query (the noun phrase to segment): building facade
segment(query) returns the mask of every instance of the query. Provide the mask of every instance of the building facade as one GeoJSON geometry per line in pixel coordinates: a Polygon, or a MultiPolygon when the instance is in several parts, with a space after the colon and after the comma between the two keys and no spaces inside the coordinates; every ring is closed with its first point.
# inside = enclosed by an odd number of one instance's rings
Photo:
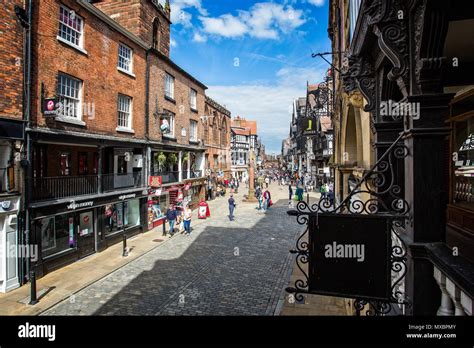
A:
{"type": "Polygon", "coordinates": [[[206,157],[205,164],[207,181],[208,187],[212,186],[215,190],[216,183],[232,177],[231,170],[231,112],[211,98],[206,96],[204,115],[201,120],[203,131],[203,139],[206,149],[206,157]]]}
{"type": "Polygon", "coordinates": [[[18,250],[18,246],[23,243],[24,233],[20,222],[24,208],[22,199],[24,175],[21,165],[24,154],[24,136],[26,105],[27,96],[24,92],[27,72],[25,61],[28,57],[24,54],[23,47],[27,41],[27,11],[22,9],[23,1],[11,1],[7,4],[3,4],[0,9],[0,70],[0,292],[6,292],[19,286],[24,269],[21,268],[16,255],[10,255],[10,250],[18,250]]]}
{"type": "MultiPolygon", "coordinates": [[[[470,192],[472,176],[472,134],[473,58],[466,39],[474,28],[474,16],[466,10],[467,2],[389,0],[385,1],[334,0],[330,2],[330,37],[333,43],[333,64],[342,74],[335,72],[336,90],[344,90],[335,106],[334,130],[336,139],[337,184],[340,196],[344,197],[350,188],[351,175],[357,177],[369,169],[371,163],[380,163],[394,154],[393,149],[399,149],[394,160],[390,162],[390,181],[378,181],[377,193],[390,191],[396,195],[398,203],[390,209],[404,214],[406,220],[394,230],[405,249],[407,259],[403,266],[404,274],[396,289],[402,303],[393,305],[393,312],[411,315],[473,315],[474,284],[472,278],[474,237],[472,226],[473,207],[470,192]]],[[[385,206],[379,200],[379,210],[385,206]]]]}
{"type": "MultiPolygon", "coordinates": [[[[205,157],[204,130],[201,119],[205,114],[206,86],[169,59],[170,2],[143,0],[121,2],[104,0],[98,1],[46,0],[31,6],[31,15],[27,15],[23,2],[2,8],[2,29],[9,33],[0,40],[2,87],[0,99],[0,157],[1,191],[0,228],[9,228],[0,244],[2,248],[14,243],[38,247],[38,259],[18,258],[16,268],[1,261],[0,291],[5,291],[27,281],[30,269],[41,276],[67,264],[104,249],[128,236],[147,231],[163,223],[165,210],[172,204],[195,208],[205,195],[205,157]],[[23,40],[29,39],[31,33],[31,50],[23,40]],[[22,80],[29,70],[30,83],[22,80]],[[26,66],[24,57],[31,57],[26,66]],[[26,188],[22,197],[22,182],[26,188]]],[[[220,126],[229,124],[221,120],[220,126]]]]}

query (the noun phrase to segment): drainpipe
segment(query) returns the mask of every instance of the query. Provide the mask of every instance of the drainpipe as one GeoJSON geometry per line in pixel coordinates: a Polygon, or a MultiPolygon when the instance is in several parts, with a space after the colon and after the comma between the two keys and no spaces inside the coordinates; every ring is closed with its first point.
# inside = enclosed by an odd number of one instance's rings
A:
{"type": "MultiPolygon", "coordinates": [[[[26,28],[25,56],[24,65],[25,83],[24,106],[25,104],[24,118],[26,125],[26,129],[29,129],[31,124],[31,70],[32,52],[31,48],[32,34],[32,0],[28,0],[28,28],[26,28]]],[[[31,199],[31,194],[32,190],[31,183],[31,141],[29,132],[25,130],[24,133],[24,144],[26,144],[26,161],[23,161],[22,165],[24,169],[24,188],[23,211],[25,212],[24,227],[24,241],[26,246],[30,246],[30,226],[29,203],[31,199]]],[[[22,283],[24,283],[25,275],[29,278],[31,260],[28,258],[26,262],[26,269],[22,276],[22,283]]]]}
{"type": "Polygon", "coordinates": [[[148,186],[147,181],[148,183],[148,176],[152,173],[150,172],[151,162],[151,149],[149,143],[149,100],[150,88],[149,84],[150,80],[150,63],[149,61],[150,49],[146,49],[146,70],[145,93],[145,141],[146,141],[144,157],[144,169],[141,174],[144,176],[144,180],[143,185],[148,186]]]}

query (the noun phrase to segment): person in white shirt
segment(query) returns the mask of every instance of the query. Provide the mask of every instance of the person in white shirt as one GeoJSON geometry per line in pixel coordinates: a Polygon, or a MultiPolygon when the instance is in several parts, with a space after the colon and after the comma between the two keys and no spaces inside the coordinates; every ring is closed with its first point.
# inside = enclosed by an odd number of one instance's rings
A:
{"type": "Polygon", "coordinates": [[[192,211],[189,206],[190,205],[187,205],[184,211],[183,218],[185,233],[185,235],[190,235],[191,231],[190,227],[191,223],[192,215],[192,211]]]}

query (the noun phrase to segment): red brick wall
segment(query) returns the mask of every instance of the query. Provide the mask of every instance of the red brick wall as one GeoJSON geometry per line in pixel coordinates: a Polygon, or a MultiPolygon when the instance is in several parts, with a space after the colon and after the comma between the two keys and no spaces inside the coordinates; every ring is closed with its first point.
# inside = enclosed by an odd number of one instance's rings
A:
{"type": "Polygon", "coordinates": [[[0,101],[0,117],[22,119],[23,89],[23,29],[16,17],[14,9],[15,5],[23,6],[23,1],[17,0],[9,0],[0,4],[0,101]]]}
{"type": "Polygon", "coordinates": [[[59,25],[59,0],[43,0],[37,3],[34,16],[36,29],[34,39],[34,71],[35,79],[33,83],[33,119],[38,126],[119,136],[127,138],[143,138],[145,133],[145,90],[146,58],[145,51],[128,39],[117,32],[71,0],[65,0],[61,2],[75,12],[84,19],[84,48],[88,54],[83,54],[76,49],[59,41],[57,37],[59,25]],[[82,115],[86,126],[77,126],[44,118],[41,109],[41,85],[44,84],[44,97],[52,97],[56,95],[57,77],[59,72],[65,73],[83,81],[83,103],[93,103],[95,110],[94,116],[82,115]],[[117,100],[119,92],[133,98],[132,125],[135,134],[117,132],[117,100]],[[136,78],[117,70],[119,42],[121,42],[133,49],[133,72],[136,78]]]}
{"type": "Polygon", "coordinates": [[[164,54],[169,57],[170,45],[170,30],[169,15],[162,10],[160,10],[153,4],[151,0],[132,0],[128,1],[102,0],[94,5],[108,15],[125,28],[143,40],[151,46],[153,39],[153,22],[155,18],[159,18],[161,37],[159,50],[164,54]]]}
{"type": "Polygon", "coordinates": [[[218,110],[210,103],[206,102],[205,107],[205,115],[209,116],[216,115],[218,118],[210,118],[206,121],[202,122],[202,126],[207,129],[207,139],[205,139],[206,153],[208,156],[208,160],[205,166],[215,171],[220,170],[224,171],[226,179],[230,177],[231,165],[230,138],[231,140],[231,118],[218,110]],[[217,156],[218,160],[218,167],[215,169],[214,162],[214,156],[217,156]],[[225,126],[225,140],[222,139],[222,131],[225,126]]]}
{"type": "Polygon", "coordinates": [[[158,97],[158,111],[161,113],[164,109],[175,114],[175,130],[174,135],[178,144],[189,145],[189,137],[190,119],[194,120],[198,122],[198,139],[203,139],[203,129],[200,117],[204,114],[205,94],[204,89],[166,62],[161,58],[154,55],[151,59],[150,76],[150,130],[150,140],[162,141],[163,139],[160,129],[161,120],[153,115],[156,109],[156,102],[158,97]],[[174,90],[174,96],[175,102],[170,101],[165,98],[165,71],[175,77],[174,90]],[[197,113],[192,111],[190,107],[190,87],[197,91],[197,113]],[[186,137],[181,137],[181,129],[186,127],[186,137]]]}

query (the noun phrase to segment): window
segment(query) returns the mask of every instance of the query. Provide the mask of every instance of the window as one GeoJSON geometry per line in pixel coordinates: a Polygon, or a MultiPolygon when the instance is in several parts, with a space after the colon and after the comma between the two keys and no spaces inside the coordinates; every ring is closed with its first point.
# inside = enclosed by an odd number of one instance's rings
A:
{"type": "Polygon", "coordinates": [[[213,157],[214,163],[214,167],[217,168],[218,166],[218,155],[214,155],[213,157]]]}
{"type": "Polygon", "coordinates": [[[61,153],[60,154],[60,162],[59,160],[60,168],[60,175],[63,176],[67,176],[71,175],[71,154],[67,152],[63,152],[61,153]]]}
{"type": "Polygon", "coordinates": [[[119,94],[118,99],[118,127],[121,128],[127,129],[131,130],[131,116],[132,118],[131,110],[132,98],[124,95],[119,94]]]}
{"type": "Polygon", "coordinates": [[[174,77],[166,73],[165,78],[165,96],[169,98],[174,99],[174,77]]]}
{"type": "Polygon", "coordinates": [[[198,122],[193,120],[190,120],[190,141],[197,141],[197,134],[198,126],[198,122]]]}
{"type": "Polygon", "coordinates": [[[117,158],[117,174],[119,175],[123,175],[127,174],[127,165],[126,156],[124,155],[118,155],[117,158]]]}
{"type": "Polygon", "coordinates": [[[67,8],[61,5],[60,9],[59,28],[59,32],[58,37],[67,42],[75,46],[83,48],[83,22],[82,18],[77,15],[74,11],[67,8]]]}
{"type": "Polygon", "coordinates": [[[58,116],[74,118],[81,120],[82,116],[82,109],[81,105],[82,91],[82,81],[61,73],[60,73],[58,77],[57,93],[60,105],[61,105],[57,112],[58,116]]]}
{"type": "Polygon", "coordinates": [[[87,175],[88,173],[88,153],[84,152],[79,152],[78,155],[78,174],[81,175],[87,175]]]}
{"type": "Polygon", "coordinates": [[[111,204],[104,206],[102,211],[105,216],[105,234],[108,235],[121,231],[124,228],[129,228],[137,226],[140,224],[140,206],[138,198],[137,200],[133,200],[115,204],[111,204]]]}
{"type": "Polygon", "coordinates": [[[193,89],[191,89],[190,92],[190,105],[192,110],[197,110],[197,92],[193,89]]]}
{"type": "Polygon", "coordinates": [[[168,114],[162,118],[162,125],[161,125],[163,132],[163,136],[172,137],[174,137],[174,114],[168,112],[168,114]]]}
{"type": "Polygon", "coordinates": [[[159,50],[161,35],[161,27],[160,22],[158,18],[155,18],[153,22],[153,48],[157,50],[159,50]]]}
{"type": "Polygon", "coordinates": [[[35,228],[41,236],[42,252],[43,257],[45,257],[74,248],[76,246],[75,223],[74,214],[70,213],[36,220],[34,224],[35,228]]]}
{"type": "Polygon", "coordinates": [[[122,70],[129,73],[132,73],[133,53],[132,49],[123,44],[120,44],[119,47],[118,66],[119,70],[122,70]]]}

